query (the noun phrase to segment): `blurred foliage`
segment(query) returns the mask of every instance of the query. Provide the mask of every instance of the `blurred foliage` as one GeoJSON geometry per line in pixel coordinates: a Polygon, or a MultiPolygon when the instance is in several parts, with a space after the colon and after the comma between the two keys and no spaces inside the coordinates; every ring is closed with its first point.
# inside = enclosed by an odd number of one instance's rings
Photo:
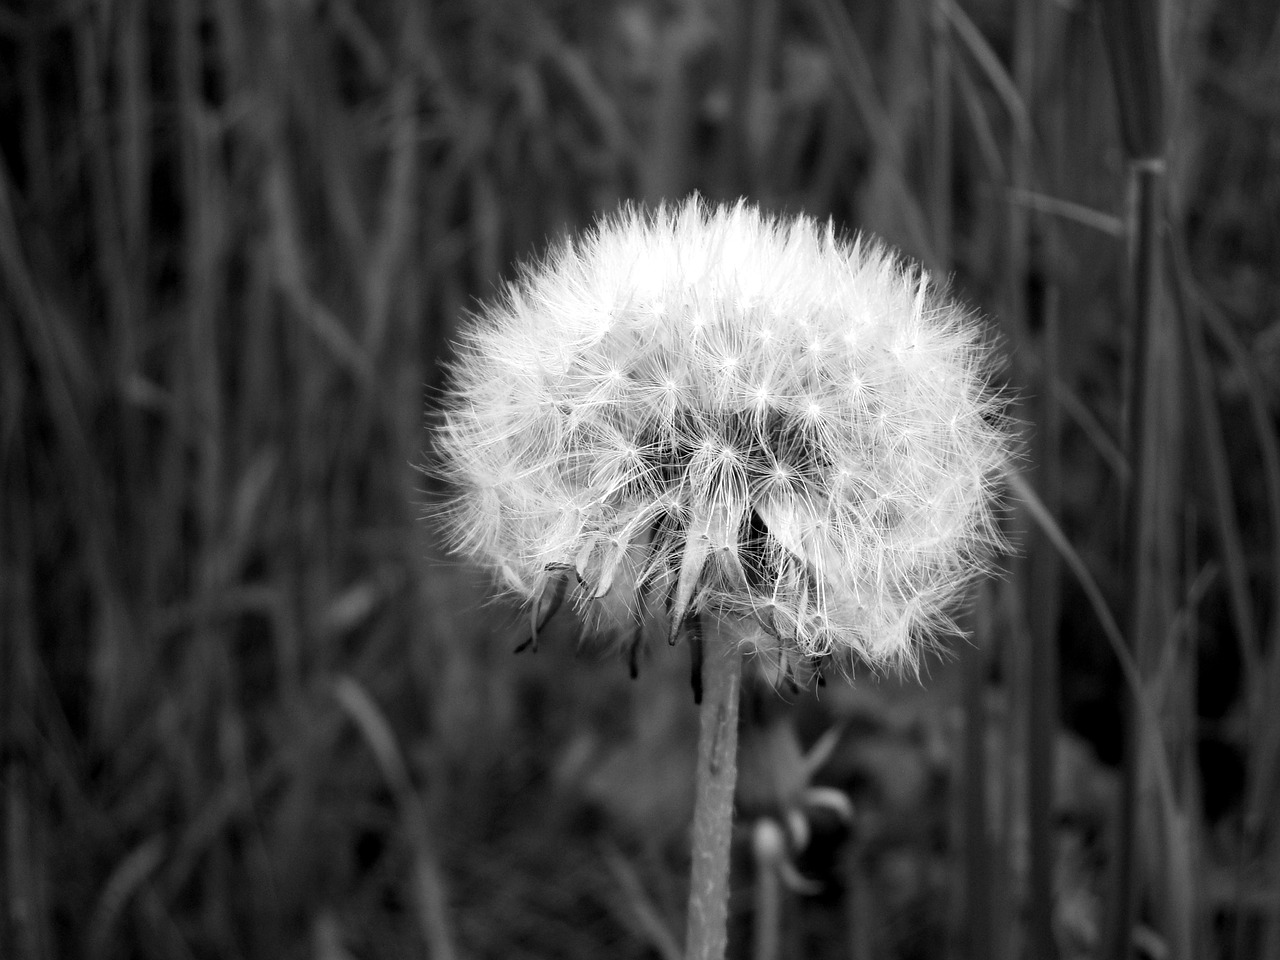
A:
{"type": "MultiPolygon", "coordinates": [[[[745,957],[755,941],[751,825],[792,815],[810,777],[853,798],[852,828],[805,809],[814,837],[795,862],[822,890],[787,896],[780,922],[784,955],[857,958],[1014,957],[1036,940],[1033,903],[1051,894],[1051,935],[1061,958],[1100,956],[1110,894],[1122,677],[1095,601],[1124,612],[1133,596],[1123,512],[1132,471],[1124,443],[1133,324],[1126,322],[1127,170],[1094,5],[935,0],[905,3],[521,0],[10,0],[0,8],[0,921],[3,957],[670,957],[683,906],[693,715],[681,651],[652,650],[633,686],[622,665],[574,663],[568,634],[519,659],[514,614],[486,604],[487,583],[441,556],[425,513],[423,410],[439,387],[452,324],[520,259],[624,200],[742,196],[880,234],[940,271],[1000,330],[1029,439],[1025,478],[1066,538],[1065,566],[1034,511],[1010,509],[1022,546],[1005,580],[983,589],[970,619],[975,637],[919,686],[872,681],[796,695],[753,694],[759,735],[743,741],[764,781],[744,784],[734,952],[745,957]],[[836,742],[822,766],[799,777],[796,758],[831,730],[836,742]],[[1026,783],[1049,776],[1053,809],[1029,810],[1026,783]],[[1049,674],[1034,672],[1030,650],[1050,651],[1049,674]]],[[[1187,856],[1172,873],[1148,863],[1139,937],[1149,955],[1182,955],[1162,916],[1185,895],[1199,957],[1266,957],[1280,954],[1280,610],[1280,463],[1275,432],[1280,409],[1280,22],[1268,0],[1188,0],[1158,6],[1168,124],[1159,309],[1177,320],[1162,423],[1180,471],[1145,477],[1171,504],[1170,643],[1142,676],[1176,780],[1143,799],[1187,856]]]]}

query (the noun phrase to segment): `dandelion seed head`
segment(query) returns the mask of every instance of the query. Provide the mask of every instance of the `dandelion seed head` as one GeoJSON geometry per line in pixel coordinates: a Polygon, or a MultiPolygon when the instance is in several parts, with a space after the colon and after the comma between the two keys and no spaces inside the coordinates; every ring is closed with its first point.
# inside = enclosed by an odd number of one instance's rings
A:
{"type": "Polygon", "coordinates": [[[911,667],[932,631],[946,627],[948,607],[998,542],[992,499],[1011,448],[998,399],[987,385],[991,351],[968,314],[939,295],[924,272],[869,238],[839,239],[832,226],[808,218],[774,219],[745,204],[711,207],[695,199],[647,213],[630,207],[531,265],[462,332],[449,395],[436,436],[440,472],[456,491],[441,511],[453,546],[494,569],[507,587],[533,602],[564,577],[593,630],[630,633],[637,615],[659,609],[683,582],[690,591],[688,613],[741,618],[750,645],[785,674],[816,658],[837,655],[883,667],[911,667]]]}

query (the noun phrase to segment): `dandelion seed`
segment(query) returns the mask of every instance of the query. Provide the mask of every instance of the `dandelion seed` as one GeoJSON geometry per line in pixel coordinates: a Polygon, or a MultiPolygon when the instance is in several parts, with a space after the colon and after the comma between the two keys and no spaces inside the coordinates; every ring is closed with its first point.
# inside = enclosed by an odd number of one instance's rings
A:
{"type": "Polygon", "coordinates": [[[438,438],[442,474],[458,491],[443,509],[453,546],[489,565],[538,611],[569,578],[568,597],[597,633],[615,638],[634,657],[636,618],[654,612],[654,598],[677,597],[672,615],[738,618],[744,643],[788,670],[831,654],[881,667],[911,667],[935,628],[947,625],[947,607],[997,542],[992,499],[1010,447],[997,399],[985,381],[990,351],[967,313],[938,295],[928,275],[870,239],[839,240],[832,227],[807,218],[774,219],[745,204],[714,208],[696,199],[648,213],[628,208],[533,265],[465,330],[438,438]]]}

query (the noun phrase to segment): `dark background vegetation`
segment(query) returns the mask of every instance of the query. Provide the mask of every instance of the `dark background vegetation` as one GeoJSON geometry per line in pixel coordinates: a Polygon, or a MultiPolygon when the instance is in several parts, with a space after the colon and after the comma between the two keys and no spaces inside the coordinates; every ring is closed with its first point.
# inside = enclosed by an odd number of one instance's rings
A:
{"type": "Polygon", "coordinates": [[[743,1],[436,0],[5,0],[0,28],[0,956],[122,958],[675,957],[683,919],[694,714],[682,650],[654,649],[633,684],[621,663],[575,661],[567,638],[519,658],[516,613],[488,603],[485,577],[445,558],[424,514],[425,419],[457,319],[525,257],[625,199],[738,196],[878,233],[945,274],[1000,334],[1027,441],[1009,513],[1019,548],[974,602],[963,641],[918,684],[866,677],[811,693],[752,692],[739,811],[732,952],[767,957],[767,916],[750,840],[761,825],[807,809],[816,840],[797,862],[818,892],[779,896],[781,956],[872,958],[1105,956],[1117,915],[1130,909],[1143,957],[1280,957],[1280,623],[1276,525],[1280,518],[1280,26],[1271,0],[1201,0],[1128,6],[1157,14],[1160,56],[1084,0],[743,1]],[[1148,295],[1132,295],[1130,246],[1152,235],[1158,262],[1148,295]],[[843,790],[856,808],[850,830],[805,798],[812,784],[843,790]],[[1137,135],[1121,140],[1116,84],[1135,91],[1137,135]],[[1156,203],[1131,205],[1145,168],[1156,203]],[[827,735],[817,771],[799,754],[827,735]]]}

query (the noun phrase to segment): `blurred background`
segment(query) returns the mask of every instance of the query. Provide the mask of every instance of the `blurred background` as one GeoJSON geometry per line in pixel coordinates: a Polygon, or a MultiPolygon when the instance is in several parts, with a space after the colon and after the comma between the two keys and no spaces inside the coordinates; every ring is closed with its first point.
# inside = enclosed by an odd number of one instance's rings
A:
{"type": "Polygon", "coordinates": [[[553,627],[537,654],[511,655],[527,630],[480,574],[447,558],[428,523],[427,423],[458,318],[549,243],[625,200],[737,197],[881,235],[944,276],[999,336],[1025,446],[1008,502],[1014,550],[964,614],[968,632],[916,682],[863,676],[814,691],[748,691],[730,952],[741,958],[1280,958],[1280,443],[1280,18],[1271,0],[1091,3],[1086,0],[630,0],[6,0],[0,9],[0,956],[7,958],[676,958],[682,936],[695,716],[684,650],[652,649],[632,682],[623,663],[575,659],[570,629],[553,627]]]}

